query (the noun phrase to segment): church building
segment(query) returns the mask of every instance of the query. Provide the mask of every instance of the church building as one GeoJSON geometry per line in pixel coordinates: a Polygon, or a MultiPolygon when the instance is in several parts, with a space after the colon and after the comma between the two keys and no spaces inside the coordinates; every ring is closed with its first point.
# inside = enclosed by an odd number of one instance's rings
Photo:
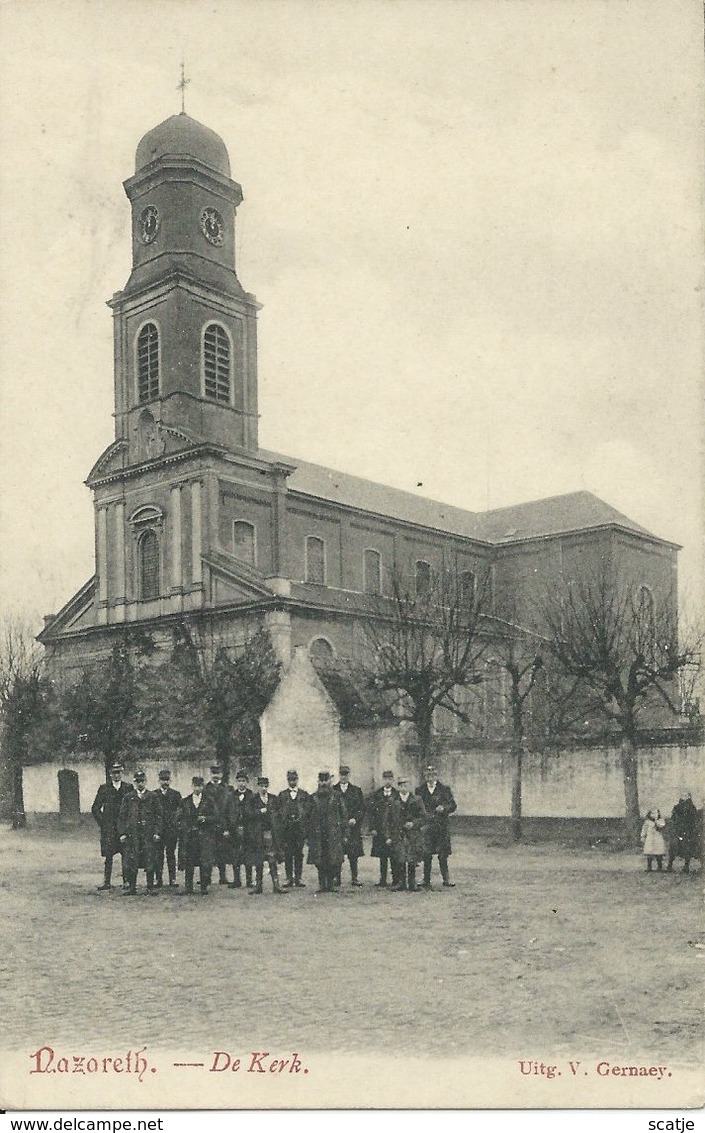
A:
{"type": "Polygon", "coordinates": [[[593,495],[583,491],[477,514],[260,448],[258,439],[257,300],[239,281],[235,259],[236,214],[244,195],[232,176],[226,144],[212,130],[180,112],[146,133],[137,146],[135,172],[124,184],[132,212],[132,271],[126,284],[110,301],[114,322],[115,441],[99,457],[87,477],[95,508],[95,572],[39,635],[51,665],[69,675],[91,659],[107,656],[117,633],[127,625],[140,627],[165,644],[176,620],[188,618],[214,643],[236,646],[266,626],[285,670],[312,657],[354,658],[361,645],[356,613],[366,598],[383,594],[392,567],[402,569],[422,587],[433,571],[451,565],[471,582],[478,572],[491,570],[494,599],[510,594],[519,619],[540,595],[589,563],[616,561],[627,566],[645,595],[675,592],[677,546],[657,537],[593,495]]]}

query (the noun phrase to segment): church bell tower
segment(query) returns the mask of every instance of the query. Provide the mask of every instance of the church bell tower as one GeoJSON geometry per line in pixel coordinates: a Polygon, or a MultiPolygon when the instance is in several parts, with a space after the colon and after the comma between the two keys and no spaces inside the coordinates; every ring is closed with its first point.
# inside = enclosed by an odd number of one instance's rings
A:
{"type": "Polygon", "coordinates": [[[240,185],[232,179],[227,149],[218,135],[182,112],[148,131],[137,147],[135,173],[124,185],[132,210],[132,271],[125,288],[111,299],[115,326],[115,399],[116,439],[127,441],[129,464],[156,453],[145,451],[145,445],[159,448],[161,433],[179,429],[198,442],[215,444],[230,450],[257,451],[256,301],[238,282],[235,263],[236,209],[243,199],[240,185]]]}
{"type": "Polygon", "coordinates": [[[135,173],[123,185],[131,205],[132,270],[124,289],[113,296],[115,375],[115,440],[96,462],[87,480],[94,493],[96,536],[96,569],[93,584],[93,621],[98,625],[157,618],[161,615],[202,608],[219,600],[210,565],[222,551],[233,553],[236,529],[222,510],[223,478],[232,477],[237,466],[261,485],[270,485],[271,469],[258,453],[256,316],[260,306],[238,281],[235,260],[236,211],[243,198],[240,185],[232,179],[227,149],[219,136],[183,112],[173,116],[145,134],[137,147],[135,173]]]}

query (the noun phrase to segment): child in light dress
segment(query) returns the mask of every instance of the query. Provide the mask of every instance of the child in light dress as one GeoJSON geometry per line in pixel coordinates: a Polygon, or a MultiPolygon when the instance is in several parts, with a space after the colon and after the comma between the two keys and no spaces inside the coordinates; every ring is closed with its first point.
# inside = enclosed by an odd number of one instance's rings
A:
{"type": "Polygon", "coordinates": [[[663,858],[667,849],[664,837],[662,832],[666,824],[658,808],[652,808],[647,814],[641,830],[641,840],[643,847],[643,852],[647,860],[647,871],[652,871],[654,858],[656,859],[657,867],[660,872],[663,867],[663,858]]]}

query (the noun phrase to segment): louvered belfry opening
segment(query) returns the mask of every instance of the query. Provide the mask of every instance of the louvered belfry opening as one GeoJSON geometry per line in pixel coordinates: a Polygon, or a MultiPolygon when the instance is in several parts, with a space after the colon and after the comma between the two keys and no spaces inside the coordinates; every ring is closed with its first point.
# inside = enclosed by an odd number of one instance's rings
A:
{"type": "Polygon", "coordinates": [[[137,342],[138,394],[139,402],[147,402],[159,396],[159,336],[157,326],[153,323],[147,323],[140,330],[137,342]]]}
{"type": "Polygon", "coordinates": [[[228,336],[223,328],[217,324],[211,324],[205,329],[204,340],[204,370],[205,392],[206,397],[220,402],[229,403],[231,399],[231,371],[230,342],[228,336]]]}

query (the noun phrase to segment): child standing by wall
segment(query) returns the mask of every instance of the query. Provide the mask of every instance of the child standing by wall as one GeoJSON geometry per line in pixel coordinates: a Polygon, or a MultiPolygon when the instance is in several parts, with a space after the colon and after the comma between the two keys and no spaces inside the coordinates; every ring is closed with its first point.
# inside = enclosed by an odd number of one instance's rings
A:
{"type": "Polygon", "coordinates": [[[643,846],[643,853],[647,859],[647,871],[652,871],[653,859],[656,859],[658,871],[663,869],[663,858],[666,851],[666,845],[662,832],[665,827],[665,821],[662,817],[658,808],[653,808],[648,813],[643,824],[641,832],[641,839],[643,846]]]}

